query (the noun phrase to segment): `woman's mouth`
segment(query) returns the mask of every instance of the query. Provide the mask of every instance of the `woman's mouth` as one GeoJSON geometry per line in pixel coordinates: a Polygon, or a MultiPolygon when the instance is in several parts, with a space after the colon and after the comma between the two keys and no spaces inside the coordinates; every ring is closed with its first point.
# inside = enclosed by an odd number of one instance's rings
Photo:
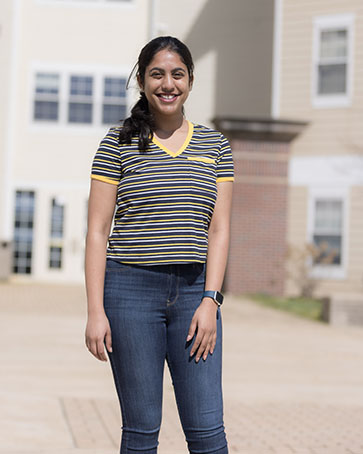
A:
{"type": "Polygon", "coordinates": [[[158,94],[157,96],[164,102],[169,103],[174,101],[178,96],[179,95],[171,94],[170,95],[164,94],[158,94]]]}

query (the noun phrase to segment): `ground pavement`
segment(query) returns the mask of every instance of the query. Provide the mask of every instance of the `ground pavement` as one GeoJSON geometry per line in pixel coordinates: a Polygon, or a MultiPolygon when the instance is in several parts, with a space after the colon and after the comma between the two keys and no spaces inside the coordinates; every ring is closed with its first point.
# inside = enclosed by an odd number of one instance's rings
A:
{"type": "MultiPolygon", "coordinates": [[[[222,309],[224,350],[223,365],[223,380],[226,430],[231,454],[363,454],[363,327],[335,327],[295,317],[289,314],[262,307],[245,299],[239,299],[228,296],[222,309]]],[[[0,347],[1,363],[0,386],[0,454],[118,454],[120,438],[120,415],[109,363],[100,362],[90,355],[84,344],[85,310],[85,296],[83,288],[78,286],[20,284],[0,284],[0,347]]],[[[165,367],[164,402],[164,413],[160,437],[159,454],[186,454],[187,450],[177,414],[169,372],[165,367]]]]}

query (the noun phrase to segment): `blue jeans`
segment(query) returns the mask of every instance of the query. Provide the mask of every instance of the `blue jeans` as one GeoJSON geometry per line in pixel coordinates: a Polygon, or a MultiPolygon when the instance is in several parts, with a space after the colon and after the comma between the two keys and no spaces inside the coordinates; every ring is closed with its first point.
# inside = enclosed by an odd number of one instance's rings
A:
{"type": "Polygon", "coordinates": [[[121,409],[122,427],[121,454],[153,454],[157,452],[158,439],[162,416],[162,398],[164,365],[166,359],[171,375],[180,419],[190,453],[201,454],[207,453],[220,454],[227,454],[228,450],[223,421],[223,406],[221,376],[222,356],[222,326],[220,309],[217,310],[217,340],[213,355],[209,354],[205,362],[202,357],[196,364],[194,355],[190,358],[190,351],[195,338],[186,342],[189,326],[194,313],[200,303],[205,283],[205,264],[198,263],[144,266],[130,265],[107,259],[104,292],[104,306],[111,328],[113,353],[107,352],[109,357],[121,409]]]}

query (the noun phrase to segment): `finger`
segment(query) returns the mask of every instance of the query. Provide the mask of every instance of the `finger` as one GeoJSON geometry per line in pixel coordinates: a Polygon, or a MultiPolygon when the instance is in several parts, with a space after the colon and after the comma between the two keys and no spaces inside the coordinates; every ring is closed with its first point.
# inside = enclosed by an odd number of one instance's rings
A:
{"type": "Polygon", "coordinates": [[[202,341],[196,354],[196,362],[198,362],[200,358],[206,350],[206,349],[208,345],[208,337],[206,336],[205,335],[202,341]]]}
{"type": "Polygon", "coordinates": [[[104,349],[104,344],[102,339],[99,339],[97,342],[97,357],[102,361],[107,361],[106,355],[104,349]]]}
{"type": "Polygon", "coordinates": [[[217,336],[217,333],[214,333],[213,337],[211,351],[211,353],[212,355],[215,348],[217,336]]]}
{"type": "Polygon", "coordinates": [[[186,340],[187,342],[192,339],[195,333],[195,332],[197,325],[197,321],[193,318],[190,325],[188,332],[188,334],[186,340]]]}
{"type": "Polygon", "coordinates": [[[85,335],[85,344],[88,349],[89,351],[91,347],[91,338],[89,336],[85,335]]]}
{"type": "Polygon", "coordinates": [[[210,353],[211,343],[208,343],[205,350],[203,351],[205,352],[202,354],[204,362],[207,358],[209,353],[210,353]]]}
{"type": "Polygon", "coordinates": [[[203,338],[203,333],[199,331],[196,337],[193,345],[190,352],[190,356],[194,356],[193,355],[200,345],[201,342],[203,338]]]}
{"type": "Polygon", "coordinates": [[[209,337],[209,341],[203,355],[204,362],[207,358],[209,353],[211,354],[212,347],[213,343],[213,334],[209,337]]]}
{"type": "Polygon", "coordinates": [[[206,332],[205,332],[202,339],[201,340],[198,350],[197,350],[195,358],[197,362],[198,362],[200,358],[203,354],[208,344],[209,340],[209,334],[206,332]]]}
{"type": "Polygon", "coordinates": [[[90,352],[97,358],[97,349],[96,342],[94,341],[89,341],[89,347],[88,347],[90,352]]]}
{"type": "Polygon", "coordinates": [[[112,352],[112,343],[111,330],[107,330],[105,338],[105,343],[106,347],[109,352],[112,352]]]}

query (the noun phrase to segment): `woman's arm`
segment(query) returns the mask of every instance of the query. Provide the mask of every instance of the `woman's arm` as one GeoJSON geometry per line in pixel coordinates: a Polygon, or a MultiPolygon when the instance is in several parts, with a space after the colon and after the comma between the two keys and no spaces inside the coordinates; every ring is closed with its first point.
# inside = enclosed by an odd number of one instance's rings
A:
{"type": "Polygon", "coordinates": [[[109,324],[104,310],[103,301],[104,279],[105,273],[106,253],[108,237],[110,232],[116,202],[117,186],[98,180],[92,179],[88,207],[88,229],[86,239],[85,264],[85,275],[87,298],[87,309],[88,317],[85,335],[85,342],[88,348],[93,355],[100,360],[107,361],[104,349],[104,340],[105,338],[108,351],[112,351],[111,344],[111,333],[109,324]]]}
{"type": "MultiPolygon", "coordinates": [[[[205,290],[215,290],[220,291],[222,286],[227,262],[230,236],[230,224],[233,182],[219,182],[217,185],[218,194],[211,222],[209,227],[208,240],[208,250],[206,272],[206,279],[205,290]]],[[[193,338],[196,329],[198,326],[198,332],[190,353],[191,357],[197,350],[196,357],[197,362],[203,354],[203,359],[206,360],[208,352],[213,353],[216,341],[216,312],[218,308],[216,304],[212,299],[207,297],[203,299],[200,305],[195,312],[189,329],[187,341],[193,338]]]]}

